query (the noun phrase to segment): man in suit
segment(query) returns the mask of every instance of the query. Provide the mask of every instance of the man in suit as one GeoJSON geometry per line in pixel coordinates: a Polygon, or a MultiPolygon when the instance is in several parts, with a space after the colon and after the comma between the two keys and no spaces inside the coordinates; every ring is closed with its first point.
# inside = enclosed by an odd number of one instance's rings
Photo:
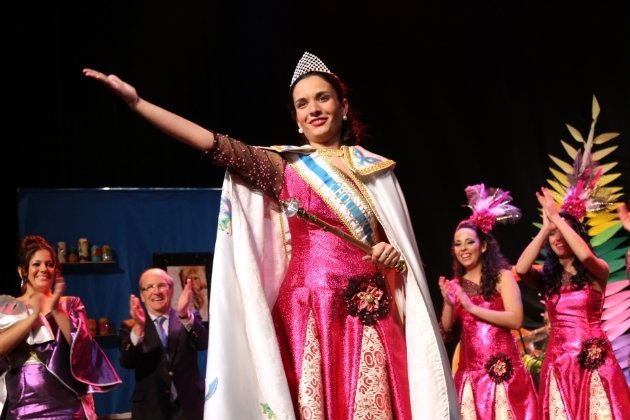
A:
{"type": "Polygon", "coordinates": [[[171,301],[173,294],[173,280],[163,269],[151,268],[142,274],[139,281],[140,291],[140,298],[130,295],[130,314],[132,319],[123,323],[120,333],[120,364],[125,368],[135,370],[135,383],[132,414],[134,419],[179,420],[199,420],[203,418],[205,384],[199,372],[197,360],[197,351],[206,350],[208,345],[208,333],[198,312],[192,312],[190,308],[192,300],[192,283],[188,280],[179,298],[176,310],[171,308],[171,301]],[[141,302],[145,304],[146,312],[142,307],[141,302]]]}

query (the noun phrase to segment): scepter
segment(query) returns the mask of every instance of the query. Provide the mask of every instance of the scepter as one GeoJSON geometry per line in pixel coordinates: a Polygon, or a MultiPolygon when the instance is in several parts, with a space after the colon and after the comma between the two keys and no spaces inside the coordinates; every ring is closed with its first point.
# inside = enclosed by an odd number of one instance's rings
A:
{"type": "MultiPolygon", "coordinates": [[[[294,197],[287,200],[279,200],[287,217],[297,216],[318,226],[323,230],[329,232],[362,250],[367,253],[371,253],[372,247],[366,243],[360,240],[340,229],[320,219],[316,216],[300,207],[299,200],[294,197]]],[[[396,264],[394,268],[400,273],[404,273],[407,269],[406,262],[401,258],[396,264]]]]}

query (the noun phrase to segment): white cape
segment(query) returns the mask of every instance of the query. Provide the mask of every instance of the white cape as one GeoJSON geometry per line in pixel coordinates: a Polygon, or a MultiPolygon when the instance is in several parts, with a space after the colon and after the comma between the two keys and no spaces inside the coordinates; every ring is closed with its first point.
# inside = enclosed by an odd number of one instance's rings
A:
{"type": "MultiPolygon", "coordinates": [[[[286,218],[274,201],[261,193],[253,191],[236,176],[228,173],[224,181],[213,267],[210,306],[209,344],[206,379],[205,419],[295,419],[295,413],[284,371],[271,314],[290,255],[290,243],[286,218]]],[[[452,380],[450,366],[441,338],[404,197],[392,170],[361,176],[375,206],[379,220],[391,244],[401,252],[409,267],[402,280],[403,289],[395,293],[399,307],[404,309],[410,397],[413,419],[459,419],[456,392],[452,380]]]]}

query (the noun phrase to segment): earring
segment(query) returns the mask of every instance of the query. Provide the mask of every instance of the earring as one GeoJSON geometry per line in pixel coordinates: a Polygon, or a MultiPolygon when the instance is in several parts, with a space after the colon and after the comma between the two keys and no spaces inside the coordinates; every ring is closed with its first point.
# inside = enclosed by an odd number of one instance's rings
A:
{"type": "Polygon", "coordinates": [[[298,129],[298,133],[303,134],[304,131],[303,130],[300,126],[298,129]]]}
{"type": "Polygon", "coordinates": [[[21,277],[20,289],[21,288],[23,288],[26,283],[27,283],[28,279],[24,277],[21,277]]]}
{"type": "Polygon", "coordinates": [[[347,121],[348,118],[347,115],[344,114],[342,118],[342,120],[347,121]]]}

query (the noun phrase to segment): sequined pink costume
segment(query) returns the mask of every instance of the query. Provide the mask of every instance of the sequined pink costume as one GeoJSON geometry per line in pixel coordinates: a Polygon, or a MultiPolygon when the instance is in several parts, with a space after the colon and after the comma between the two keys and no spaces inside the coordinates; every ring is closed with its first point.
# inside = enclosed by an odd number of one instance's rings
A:
{"type": "MultiPolygon", "coordinates": [[[[312,315],[321,354],[321,376],[326,419],[352,419],[354,412],[353,405],[357,388],[369,386],[370,377],[360,374],[360,362],[362,358],[369,364],[386,364],[389,385],[392,401],[384,401],[391,396],[384,394],[374,396],[374,405],[370,410],[377,410],[377,402],[381,400],[382,408],[391,405],[397,419],[410,418],[408,394],[406,354],[402,328],[394,316],[394,311],[390,311],[386,318],[378,321],[375,325],[384,353],[379,350],[371,352],[362,347],[364,327],[357,317],[349,316],[346,302],[343,298],[348,279],[359,274],[375,273],[375,266],[370,262],[362,261],[363,252],[333,235],[320,229],[315,228],[302,219],[294,217],[289,219],[292,236],[292,255],[290,264],[273,313],[286,371],[296,407],[304,404],[298,404],[298,389],[303,370],[304,353],[311,350],[304,345],[307,341],[307,325],[312,315]],[[364,383],[358,383],[359,376],[364,379],[364,383]]],[[[281,197],[298,197],[308,211],[337,227],[344,228],[337,214],[287,165],[284,177],[285,181],[281,197]]]]}
{"type": "MultiPolygon", "coordinates": [[[[365,253],[354,246],[298,217],[288,218],[291,237],[291,259],[272,313],[285,371],[297,418],[325,418],[339,420],[363,418],[388,419],[411,419],[405,340],[402,325],[394,308],[371,326],[364,325],[359,318],[348,313],[348,303],[343,299],[350,279],[357,276],[372,275],[380,273],[373,263],[361,260],[365,253]]],[[[347,231],[348,227],[336,209],[290,165],[278,160],[279,155],[255,149],[223,136],[218,136],[218,148],[211,154],[215,163],[226,165],[254,187],[282,199],[297,198],[302,208],[328,223],[347,231]]],[[[342,176],[344,188],[358,193],[357,181],[342,176]]],[[[372,224],[378,224],[372,213],[372,224]]]]}
{"type": "Polygon", "coordinates": [[[551,327],[550,336],[541,372],[540,387],[540,400],[541,418],[562,418],[573,420],[596,418],[623,419],[630,417],[630,393],[622,372],[612,350],[611,345],[601,327],[601,320],[603,301],[603,294],[589,285],[580,290],[576,290],[570,285],[563,285],[558,293],[545,299],[551,327]],[[601,361],[594,359],[591,366],[602,363],[593,370],[583,368],[579,361],[583,346],[590,339],[601,339],[590,347],[591,356],[602,355],[601,361]]]}
{"type": "MultiPolygon", "coordinates": [[[[456,311],[456,315],[462,326],[459,363],[455,376],[455,384],[457,388],[463,419],[475,418],[480,419],[488,419],[507,418],[537,420],[537,399],[535,389],[531,378],[523,365],[511,331],[487,322],[473,315],[458,304],[456,311]],[[508,370],[501,369],[492,375],[487,371],[499,363],[508,364],[508,370]],[[503,417],[506,412],[511,412],[512,417],[503,417]]],[[[483,308],[500,311],[505,309],[500,294],[496,293],[490,301],[486,301],[480,292],[477,285],[464,279],[462,285],[474,304],[483,308]]]]}

